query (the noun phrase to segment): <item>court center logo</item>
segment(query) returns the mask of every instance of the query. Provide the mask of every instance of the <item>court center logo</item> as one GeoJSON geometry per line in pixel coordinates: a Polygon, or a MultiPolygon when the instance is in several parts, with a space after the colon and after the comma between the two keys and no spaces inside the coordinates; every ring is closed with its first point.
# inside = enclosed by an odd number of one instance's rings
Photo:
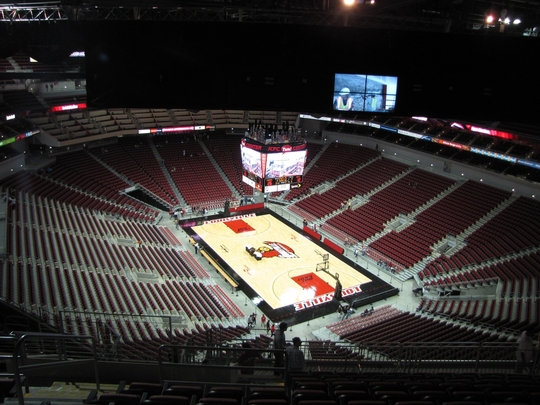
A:
{"type": "Polygon", "coordinates": [[[298,257],[290,246],[280,242],[268,241],[264,241],[262,246],[255,248],[251,246],[246,246],[246,251],[259,260],[263,258],[271,258],[275,257],[286,258],[296,258],[298,257]]]}

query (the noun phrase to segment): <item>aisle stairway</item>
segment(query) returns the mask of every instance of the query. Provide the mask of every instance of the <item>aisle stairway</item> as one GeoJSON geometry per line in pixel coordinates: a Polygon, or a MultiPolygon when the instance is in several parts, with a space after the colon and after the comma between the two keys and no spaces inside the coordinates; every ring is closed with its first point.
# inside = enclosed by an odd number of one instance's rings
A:
{"type": "Polygon", "coordinates": [[[148,143],[156,159],[159,163],[159,165],[163,172],[168,182],[175,194],[175,196],[178,202],[178,206],[186,206],[187,204],[171,176],[165,164],[164,163],[163,159],[155,145],[153,141],[148,142],[148,143]]]}

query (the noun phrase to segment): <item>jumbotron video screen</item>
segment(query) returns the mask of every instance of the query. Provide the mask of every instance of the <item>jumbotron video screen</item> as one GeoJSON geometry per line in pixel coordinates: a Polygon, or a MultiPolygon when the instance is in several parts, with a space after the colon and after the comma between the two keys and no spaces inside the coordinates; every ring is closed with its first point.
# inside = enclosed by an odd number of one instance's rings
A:
{"type": "Polygon", "coordinates": [[[241,153],[243,172],[242,181],[260,192],[265,193],[284,191],[301,187],[302,183],[307,154],[306,143],[302,142],[287,144],[277,144],[265,145],[248,138],[243,138],[241,144],[241,153]]]}

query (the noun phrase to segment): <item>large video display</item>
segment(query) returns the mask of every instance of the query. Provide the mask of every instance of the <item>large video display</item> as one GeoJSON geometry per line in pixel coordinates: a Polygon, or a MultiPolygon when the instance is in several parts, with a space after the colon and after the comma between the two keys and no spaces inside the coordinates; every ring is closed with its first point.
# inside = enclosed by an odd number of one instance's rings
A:
{"type": "Polygon", "coordinates": [[[281,191],[285,191],[295,188],[301,187],[306,159],[307,151],[305,142],[290,144],[282,144],[264,145],[248,138],[243,138],[241,144],[241,153],[243,172],[242,178],[244,182],[259,191],[265,193],[281,191]]]}
{"type": "Polygon", "coordinates": [[[333,109],[337,111],[375,112],[380,113],[391,112],[395,109],[397,90],[397,77],[391,76],[363,75],[364,74],[335,74],[334,79],[333,109]]]}

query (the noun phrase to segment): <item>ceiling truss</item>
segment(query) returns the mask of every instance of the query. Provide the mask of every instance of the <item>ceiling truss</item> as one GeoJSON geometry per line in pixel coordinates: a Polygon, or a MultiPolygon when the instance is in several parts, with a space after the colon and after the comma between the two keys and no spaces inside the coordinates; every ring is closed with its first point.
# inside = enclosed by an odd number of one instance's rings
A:
{"type": "Polygon", "coordinates": [[[366,28],[447,32],[452,25],[446,16],[431,15],[426,17],[409,15],[398,12],[370,12],[369,6],[355,12],[346,12],[342,9],[328,10],[311,9],[265,8],[229,5],[225,7],[219,3],[211,2],[205,6],[198,5],[188,6],[132,6],[128,7],[99,5],[67,5],[60,3],[27,3],[23,5],[0,5],[0,22],[42,22],[108,20],[133,21],[174,21],[260,23],[327,26],[344,26],[366,28]]]}

